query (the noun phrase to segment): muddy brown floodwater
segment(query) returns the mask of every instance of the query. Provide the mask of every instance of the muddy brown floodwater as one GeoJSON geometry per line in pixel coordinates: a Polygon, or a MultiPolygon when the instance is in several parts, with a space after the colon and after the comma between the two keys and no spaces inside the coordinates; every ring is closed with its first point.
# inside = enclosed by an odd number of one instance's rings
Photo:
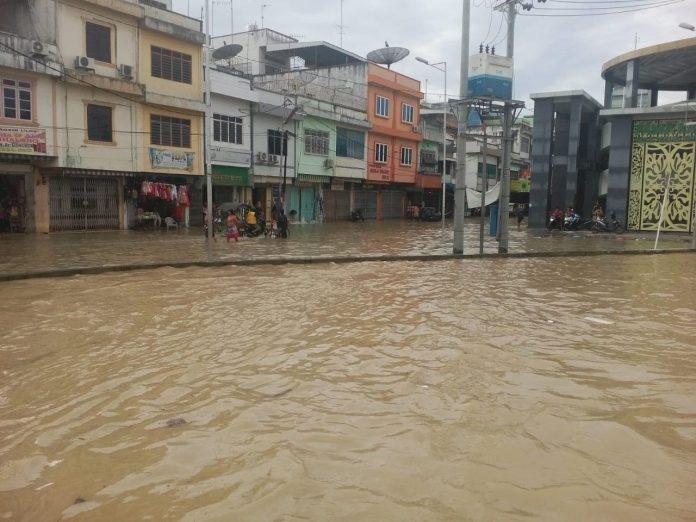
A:
{"type": "Polygon", "coordinates": [[[696,520],[696,265],[693,253],[655,256],[374,263],[343,265],[169,269],[4,283],[0,287],[0,520],[146,520],[221,521],[320,520],[439,521],[443,520],[654,521],[696,520]]]}

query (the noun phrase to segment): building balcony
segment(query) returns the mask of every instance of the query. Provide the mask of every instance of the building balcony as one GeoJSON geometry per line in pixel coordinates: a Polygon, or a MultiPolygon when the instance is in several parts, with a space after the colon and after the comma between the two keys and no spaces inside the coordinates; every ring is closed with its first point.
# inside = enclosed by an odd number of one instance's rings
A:
{"type": "Polygon", "coordinates": [[[58,50],[55,45],[37,40],[33,40],[9,33],[0,32],[0,66],[59,77],[62,73],[62,66],[59,61],[58,50]]]}

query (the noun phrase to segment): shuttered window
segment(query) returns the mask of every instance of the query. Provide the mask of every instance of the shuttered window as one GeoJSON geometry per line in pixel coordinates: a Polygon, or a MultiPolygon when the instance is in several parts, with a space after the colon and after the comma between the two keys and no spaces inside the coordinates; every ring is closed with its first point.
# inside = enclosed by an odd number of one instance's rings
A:
{"type": "Polygon", "coordinates": [[[90,22],[86,22],[85,26],[86,40],[86,56],[102,62],[108,63],[112,63],[111,54],[111,29],[107,26],[90,22]]]}
{"type": "Polygon", "coordinates": [[[175,147],[190,148],[191,144],[191,121],[186,119],[175,118],[157,115],[151,115],[151,144],[175,147]]]}
{"type": "Polygon", "coordinates": [[[191,55],[154,46],[151,46],[151,75],[155,77],[188,84],[192,84],[192,59],[191,55]]]}
{"type": "Polygon", "coordinates": [[[87,111],[88,140],[92,141],[113,142],[112,131],[112,107],[92,104],[87,104],[87,111]]]}

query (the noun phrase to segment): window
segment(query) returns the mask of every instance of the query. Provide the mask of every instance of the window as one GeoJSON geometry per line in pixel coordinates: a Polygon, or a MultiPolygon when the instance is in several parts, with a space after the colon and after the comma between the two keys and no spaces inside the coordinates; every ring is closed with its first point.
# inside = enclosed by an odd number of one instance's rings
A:
{"type": "Polygon", "coordinates": [[[412,165],[412,156],[413,148],[401,147],[401,165],[405,165],[409,166],[412,165]]]}
{"type": "Polygon", "coordinates": [[[222,115],[218,114],[213,114],[214,134],[214,141],[238,144],[243,144],[242,133],[242,118],[222,115]]]}
{"type": "Polygon", "coordinates": [[[86,36],[86,55],[98,61],[111,63],[111,28],[107,26],[90,22],[86,22],[85,28],[86,36]]]}
{"type": "Polygon", "coordinates": [[[305,130],[304,135],[305,153],[321,155],[327,156],[329,152],[329,133],[315,130],[305,130]]]}
{"type": "Polygon", "coordinates": [[[433,165],[437,164],[437,160],[435,152],[426,150],[421,150],[421,163],[424,165],[433,165]]]}
{"type": "Polygon", "coordinates": [[[520,145],[521,153],[525,153],[523,154],[529,153],[530,139],[527,137],[521,137],[520,141],[520,145]]]}
{"type": "Polygon", "coordinates": [[[268,136],[267,140],[268,146],[268,154],[276,155],[280,155],[284,156],[287,155],[287,141],[285,141],[283,132],[276,130],[268,130],[268,136]]]}
{"type": "Polygon", "coordinates": [[[402,122],[407,123],[413,124],[414,120],[414,106],[404,103],[402,105],[402,122]]]}
{"type": "Polygon", "coordinates": [[[176,147],[190,148],[191,144],[190,138],[191,130],[191,120],[155,115],[151,115],[151,144],[176,147]]]}
{"type": "Polygon", "coordinates": [[[151,46],[151,73],[153,77],[161,78],[178,82],[192,84],[192,59],[191,55],[186,54],[154,46],[151,46]]]}
{"type": "Polygon", "coordinates": [[[388,145],[381,143],[375,143],[375,162],[382,163],[388,163],[388,145]]]}
{"type": "Polygon", "coordinates": [[[362,160],[364,156],[365,133],[338,127],[337,132],[336,154],[340,157],[348,157],[362,160]]]}
{"type": "Polygon", "coordinates": [[[32,121],[32,85],[30,81],[21,81],[9,79],[2,79],[2,112],[1,116],[5,118],[29,121],[32,121]]]}
{"type": "Polygon", "coordinates": [[[87,104],[87,136],[89,141],[112,142],[112,107],[92,104],[87,104]]]}
{"type": "Polygon", "coordinates": [[[376,97],[376,115],[384,117],[389,117],[389,99],[378,95],[376,97]]]}

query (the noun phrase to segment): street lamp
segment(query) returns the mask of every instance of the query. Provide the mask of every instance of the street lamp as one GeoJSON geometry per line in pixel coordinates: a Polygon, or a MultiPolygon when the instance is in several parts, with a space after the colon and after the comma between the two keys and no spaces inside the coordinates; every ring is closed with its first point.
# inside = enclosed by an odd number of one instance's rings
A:
{"type": "Polygon", "coordinates": [[[447,127],[447,65],[445,61],[430,64],[429,61],[421,57],[416,57],[416,60],[424,64],[432,67],[444,73],[444,91],[443,116],[443,137],[442,186],[442,229],[444,234],[445,225],[446,203],[446,163],[447,127]],[[442,65],[442,68],[437,66],[442,65]]]}
{"type": "Polygon", "coordinates": [[[690,31],[696,31],[696,27],[694,25],[684,22],[683,22],[679,24],[679,27],[690,31]]]}

